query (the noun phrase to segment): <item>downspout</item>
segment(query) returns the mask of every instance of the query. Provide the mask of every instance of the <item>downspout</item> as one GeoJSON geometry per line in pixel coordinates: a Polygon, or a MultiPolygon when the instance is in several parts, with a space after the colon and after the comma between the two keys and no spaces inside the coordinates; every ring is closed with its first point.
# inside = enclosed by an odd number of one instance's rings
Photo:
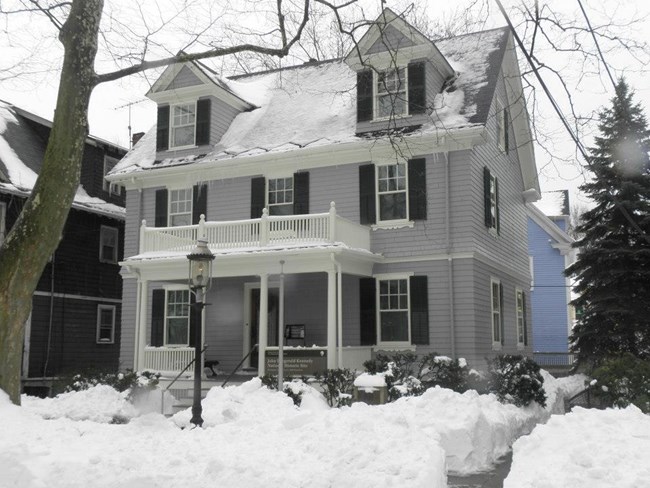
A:
{"type": "Polygon", "coordinates": [[[332,261],[336,267],[337,273],[337,368],[343,368],[342,353],[342,283],[342,275],[341,266],[332,253],[330,256],[332,261]]]}
{"type": "Polygon", "coordinates": [[[53,320],[55,285],[55,257],[56,249],[51,257],[51,261],[50,262],[51,266],[50,271],[51,275],[50,286],[49,320],[48,326],[48,330],[46,350],[46,356],[43,368],[43,377],[47,377],[47,369],[49,364],[51,344],[52,340],[53,320]]]}
{"type": "Polygon", "coordinates": [[[446,251],[448,259],[448,283],[450,334],[451,357],[456,358],[455,323],[455,310],[453,287],[454,282],[453,267],[453,260],[451,252],[450,217],[450,178],[449,157],[448,152],[444,152],[443,155],[445,159],[445,222],[446,244],[446,251]]]}

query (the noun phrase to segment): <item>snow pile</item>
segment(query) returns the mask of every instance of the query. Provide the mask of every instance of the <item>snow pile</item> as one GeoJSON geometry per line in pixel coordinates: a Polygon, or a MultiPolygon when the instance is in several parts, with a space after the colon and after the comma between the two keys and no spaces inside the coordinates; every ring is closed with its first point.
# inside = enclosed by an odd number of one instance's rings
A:
{"type": "Polygon", "coordinates": [[[582,391],[586,388],[585,384],[588,378],[583,373],[561,378],[555,378],[543,368],[540,372],[544,379],[544,386],[547,396],[547,410],[553,414],[562,414],[565,412],[564,405],[564,401],[569,399],[582,391]]]}
{"type": "Polygon", "coordinates": [[[614,409],[600,410],[576,408],[566,416],[553,416],[548,423],[537,427],[530,436],[521,438],[514,444],[512,468],[504,484],[504,488],[534,488],[538,487],[569,488],[639,488],[649,486],[650,481],[650,416],[644,415],[637,407],[631,406],[623,410],[614,409]]]}

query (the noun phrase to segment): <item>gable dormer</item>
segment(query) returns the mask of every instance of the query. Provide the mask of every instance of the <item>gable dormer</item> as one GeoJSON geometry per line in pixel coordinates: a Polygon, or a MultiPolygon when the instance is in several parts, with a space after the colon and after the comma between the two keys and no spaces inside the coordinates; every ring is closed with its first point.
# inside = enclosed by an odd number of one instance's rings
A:
{"type": "Polygon", "coordinates": [[[230,90],[224,82],[209,68],[197,62],[189,61],[168,66],[160,77],[153,85],[146,96],[158,104],[156,144],[157,155],[156,159],[163,159],[170,156],[171,151],[177,156],[179,151],[186,154],[206,152],[201,147],[216,145],[227,130],[233,119],[241,112],[253,109],[254,105],[245,100],[230,90]]]}
{"type": "Polygon", "coordinates": [[[449,63],[431,41],[387,7],[344,60],[357,74],[357,132],[363,132],[402,127],[420,125],[426,121],[431,112],[435,95],[441,91],[446,81],[454,76],[455,72],[449,63]]]}

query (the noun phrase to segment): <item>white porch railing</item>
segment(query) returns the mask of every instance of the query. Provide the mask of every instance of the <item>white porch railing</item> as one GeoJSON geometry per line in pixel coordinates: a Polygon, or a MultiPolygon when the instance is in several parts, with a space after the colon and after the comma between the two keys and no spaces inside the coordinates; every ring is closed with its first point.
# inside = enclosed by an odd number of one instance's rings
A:
{"type": "Polygon", "coordinates": [[[158,347],[146,346],[144,350],[144,370],[163,372],[179,372],[185,368],[194,358],[194,347],[158,347]]]}
{"type": "Polygon", "coordinates": [[[338,242],[343,242],[351,247],[370,250],[370,235],[367,227],[356,224],[337,215],[335,206],[333,201],[328,213],[282,216],[269,216],[265,208],[261,218],[237,221],[205,221],[203,214],[198,225],[171,227],[147,227],[146,221],[142,221],[140,232],[140,253],[167,251],[189,252],[195,245],[198,237],[208,238],[208,245],[214,249],[247,249],[289,245],[319,245],[338,242]]]}

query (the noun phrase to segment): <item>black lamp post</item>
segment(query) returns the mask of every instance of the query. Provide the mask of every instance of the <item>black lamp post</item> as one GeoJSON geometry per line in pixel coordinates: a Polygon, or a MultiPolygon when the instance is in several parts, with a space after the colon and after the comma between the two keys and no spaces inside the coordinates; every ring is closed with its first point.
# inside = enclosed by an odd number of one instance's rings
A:
{"type": "Polygon", "coordinates": [[[196,247],[187,256],[189,263],[189,284],[190,290],[196,295],[196,302],[193,306],[192,312],[195,316],[194,344],[195,352],[194,389],[191,423],[199,427],[203,425],[201,399],[201,386],[202,364],[201,354],[202,346],[202,311],[205,306],[204,298],[206,293],[210,286],[212,274],[212,262],[215,257],[209,249],[207,245],[207,239],[203,238],[198,238],[196,247]]]}

